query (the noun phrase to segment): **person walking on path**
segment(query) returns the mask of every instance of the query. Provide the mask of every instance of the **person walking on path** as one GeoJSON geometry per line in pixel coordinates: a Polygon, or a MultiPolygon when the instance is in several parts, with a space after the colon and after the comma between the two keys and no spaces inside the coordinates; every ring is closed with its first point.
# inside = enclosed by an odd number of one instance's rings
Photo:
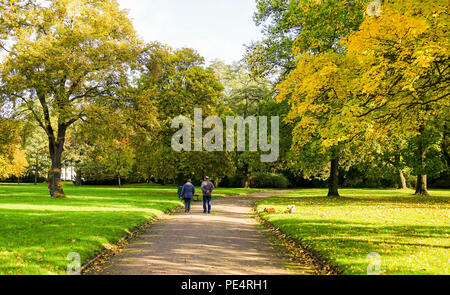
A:
{"type": "Polygon", "coordinates": [[[182,190],[181,195],[185,202],[185,212],[189,213],[191,208],[191,202],[193,197],[195,193],[195,188],[193,184],[190,182],[192,182],[191,179],[188,179],[186,184],[184,185],[182,190]]]}
{"type": "Polygon", "coordinates": [[[211,212],[212,192],[215,188],[212,182],[210,181],[208,176],[206,176],[204,181],[202,182],[201,187],[203,194],[203,207],[205,215],[206,213],[210,214],[211,212]]]}

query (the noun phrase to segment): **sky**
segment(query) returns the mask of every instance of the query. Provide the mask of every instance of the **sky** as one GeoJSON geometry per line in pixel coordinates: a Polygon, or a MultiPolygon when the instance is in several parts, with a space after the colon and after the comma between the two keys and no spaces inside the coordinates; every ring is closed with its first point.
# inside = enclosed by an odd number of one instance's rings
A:
{"type": "Polygon", "coordinates": [[[262,39],[261,29],[254,24],[253,15],[256,10],[255,0],[119,0],[121,8],[127,9],[137,32],[146,42],[158,41],[176,48],[190,47],[196,50],[206,59],[207,63],[217,59],[230,63],[240,60],[246,51],[244,45],[262,39]]]}

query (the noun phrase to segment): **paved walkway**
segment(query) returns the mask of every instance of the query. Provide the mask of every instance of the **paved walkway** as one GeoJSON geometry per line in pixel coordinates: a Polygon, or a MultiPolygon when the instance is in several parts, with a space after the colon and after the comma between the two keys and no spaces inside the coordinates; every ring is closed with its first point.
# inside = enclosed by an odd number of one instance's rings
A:
{"type": "Polygon", "coordinates": [[[191,214],[181,213],[169,216],[151,226],[148,231],[132,241],[123,252],[113,257],[104,265],[102,271],[98,274],[129,275],[159,275],[163,274],[172,275],[278,275],[298,273],[307,274],[311,272],[305,265],[290,265],[289,270],[286,268],[288,261],[274,249],[256,221],[250,216],[253,205],[259,200],[281,192],[262,192],[246,196],[221,198],[213,201],[213,215],[203,215],[202,202],[193,202],[191,214]]]}

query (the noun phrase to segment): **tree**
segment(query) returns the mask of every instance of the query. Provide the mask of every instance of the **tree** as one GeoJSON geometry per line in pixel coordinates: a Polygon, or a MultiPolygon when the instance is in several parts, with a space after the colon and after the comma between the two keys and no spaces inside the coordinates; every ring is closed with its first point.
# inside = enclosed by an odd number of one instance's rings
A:
{"type": "Polygon", "coordinates": [[[428,195],[426,175],[429,171],[426,164],[427,154],[434,143],[433,139],[438,136],[431,131],[441,130],[436,124],[445,120],[449,115],[450,96],[449,85],[450,70],[449,63],[449,40],[447,35],[449,23],[448,11],[449,7],[448,1],[432,1],[416,2],[400,0],[385,2],[382,15],[378,17],[367,17],[358,32],[351,34],[347,41],[350,56],[358,60],[361,65],[361,101],[355,111],[361,118],[369,116],[376,124],[377,130],[388,129],[404,134],[415,142],[411,147],[416,149],[416,162],[413,166],[418,178],[417,182],[416,195],[428,195]]]}
{"type": "Polygon", "coordinates": [[[295,40],[302,28],[299,19],[298,0],[256,0],[257,10],[254,16],[254,21],[257,26],[264,26],[263,32],[266,38],[261,41],[252,43],[247,46],[247,53],[244,60],[249,64],[251,71],[258,76],[271,76],[279,73],[283,77],[295,68],[295,57],[292,50],[295,40]]]}
{"type": "Polygon", "coordinates": [[[85,0],[73,1],[54,0],[45,5],[38,1],[27,1],[27,5],[18,10],[17,1],[2,1],[1,14],[8,16],[11,29],[6,32],[2,32],[2,36],[14,40],[0,66],[1,92],[4,99],[13,100],[18,111],[29,111],[34,119],[46,133],[49,143],[49,153],[51,160],[51,185],[55,197],[65,197],[61,184],[61,161],[68,128],[80,119],[89,117],[89,105],[96,103],[112,104],[120,98],[120,88],[127,84],[130,67],[135,61],[140,51],[140,43],[136,36],[131,22],[115,0],[102,1],[98,0],[90,1],[85,0]],[[23,18],[24,13],[28,18],[23,18]]]}
{"type": "Polygon", "coordinates": [[[11,176],[15,176],[17,178],[17,182],[20,183],[20,179],[27,170],[28,166],[28,163],[26,157],[26,153],[21,147],[17,147],[14,152],[12,160],[10,166],[10,174],[11,176]]]}
{"type": "Polygon", "coordinates": [[[21,177],[26,170],[28,164],[26,160],[26,154],[21,145],[21,139],[19,135],[20,129],[22,124],[19,121],[0,117],[0,179],[4,179],[13,176],[17,177],[19,182],[21,177]]]}
{"type": "Polygon", "coordinates": [[[295,154],[300,157],[299,165],[306,177],[317,176],[324,177],[325,172],[329,172],[329,196],[339,196],[338,188],[339,182],[339,171],[340,165],[345,163],[348,168],[354,161],[354,155],[362,152],[371,135],[372,126],[369,122],[363,121],[353,114],[352,100],[356,95],[358,90],[354,82],[358,76],[358,65],[344,54],[331,52],[312,54],[305,54],[298,58],[297,68],[288,75],[285,80],[277,86],[279,90],[278,101],[288,100],[291,107],[287,120],[296,124],[293,133],[293,149],[295,154]],[[325,166],[328,161],[329,167],[325,166]]]}
{"type": "MultiPolygon", "coordinates": [[[[265,106],[271,102],[275,102],[273,95],[273,87],[269,80],[263,77],[257,77],[252,74],[245,63],[237,63],[233,65],[226,65],[222,62],[216,61],[209,66],[216,74],[219,78],[225,89],[221,97],[223,104],[222,114],[229,116],[241,116],[244,118],[251,116],[266,116],[271,115],[278,116],[278,113],[274,113],[265,106]]],[[[269,165],[260,162],[261,152],[246,151],[233,153],[235,165],[243,177],[244,188],[249,188],[252,172],[257,172],[264,168],[269,168],[269,165]]]]}
{"type": "MultiPolygon", "coordinates": [[[[327,96],[336,96],[333,92],[333,83],[333,77],[329,75],[336,69],[343,69],[342,63],[350,63],[339,56],[345,55],[345,47],[340,41],[351,32],[358,29],[363,20],[363,14],[366,1],[340,1],[336,0],[318,1],[262,1],[258,2],[258,12],[255,19],[260,23],[272,17],[272,24],[268,25],[266,31],[266,46],[254,49],[252,54],[248,56],[249,63],[258,69],[262,63],[264,68],[264,63],[275,64],[270,62],[271,58],[265,53],[289,50],[291,62],[283,62],[277,65],[285,68],[281,77],[284,81],[280,83],[279,88],[280,92],[279,101],[289,101],[292,108],[296,108],[295,103],[301,103],[302,96],[308,93],[291,91],[301,82],[294,76],[298,75],[308,79],[302,72],[300,64],[310,69],[309,73],[328,71],[323,74],[328,75],[330,84],[326,85],[320,82],[321,77],[315,75],[318,84],[327,88],[314,87],[315,80],[309,79],[312,83],[310,89],[320,90],[315,96],[310,92],[309,105],[304,104],[300,111],[292,109],[288,118],[292,124],[303,115],[311,111],[313,115],[309,117],[309,123],[304,120],[294,128],[294,139],[293,148],[298,156],[300,151],[308,147],[318,147],[317,143],[310,145],[305,142],[300,142],[298,136],[308,124],[325,127],[327,123],[319,125],[328,119],[329,126],[334,126],[334,113],[339,112],[340,107],[344,106],[346,93],[345,87],[342,83],[338,88],[343,91],[340,96],[338,105],[329,104],[330,109],[315,109],[315,103],[311,100],[318,99],[319,108],[326,104],[327,96]],[[311,64],[324,67],[315,71],[311,64]],[[331,58],[331,66],[327,65],[327,58],[331,58]],[[291,101],[291,95],[296,97],[291,101]],[[328,20],[324,24],[324,19],[328,20]]],[[[323,140],[327,150],[321,149],[320,159],[330,159],[329,196],[338,196],[339,166],[344,148],[341,144],[348,140],[351,140],[351,136],[341,140],[342,136],[338,136],[331,146],[332,138],[318,133],[318,136],[310,136],[308,140],[323,140]]],[[[325,166],[319,162],[317,168],[314,174],[322,173],[325,166]]],[[[309,125],[309,129],[306,133],[312,135],[311,130],[315,128],[309,125]]],[[[306,163],[302,168],[306,168],[311,163],[306,163]]],[[[332,128],[331,130],[339,131],[339,128],[332,128]]],[[[304,171],[308,174],[314,171],[304,171]]]]}
{"type": "Polygon", "coordinates": [[[28,163],[32,164],[34,176],[34,183],[36,186],[40,174],[49,170],[44,168],[49,168],[48,157],[48,144],[45,133],[41,128],[33,126],[28,126],[28,128],[32,130],[32,134],[27,138],[25,143],[25,147],[27,154],[28,163]]]}
{"type": "Polygon", "coordinates": [[[337,51],[342,50],[340,43],[341,38],[356,30],[362,22],[364,9],[369,0],[348,1],[336,0],[314,1],[282,0],[257,0],[257,11],[254,16],[255,25],[263,26],[264,40],[248,45],[245,59],[253,72],[260,75],[271,76],[280,74],[280,81],[296,67],[296,58],[299,53],[293,50],[295,44],[300,52],[319,53],[333,48],[337,51]]]}
{"type": "Polygon", "coordinates": [[[141,75],[137,81],[139,92],[148,93],[148,99],[155,104],[158,110],[158,124],[151,136],[151,140],[139,137],[135,146],[138,171],[148,179],[153,178],[166,182],[176,182],[180,184],[188,178],[199,180],[208,175],[212,177],[221,178],[232,173],[233,169],[230,154],[221,152],[186,151],[176,152],[171,147],[171,140],[175,130],[171,128],[172,119],[181,115],[194,119],[194,108],[201,108],[207,116],[219,115],[218,110],[220,109],[219,98],[223,87],[212,71],[203,67],[204,59],[191,49],[182,49],[176,50],[158,43],[153,43],[147,45],[140,58],[142,66],[141,75]]]}

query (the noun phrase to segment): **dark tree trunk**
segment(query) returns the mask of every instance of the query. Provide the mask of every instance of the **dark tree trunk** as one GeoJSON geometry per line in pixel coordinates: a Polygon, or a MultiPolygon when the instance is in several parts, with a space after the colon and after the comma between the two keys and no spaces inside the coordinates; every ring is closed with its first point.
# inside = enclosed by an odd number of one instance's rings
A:
{"type": "MultiPolygon", "coordinates": [[[[422,173],[418,175],[417,179],[416,190],[415,194],[417,195],[428,196],[429,194],[427,187],[427,176],[428,175],[424,174],[425,170],[426,147],[424,145],[422,137],[419,142],[418,148],[419,150],[419,159],[420,169],[422,173]]],[[[424,136],[425,130],[425,125],[421,125],[420,128],[420,132],[421,136],[424,136]]]]}
{"type": "Polygon", "coordinates": [[[62,187],[61,174],[62,165],[61,162],[62,150],[61,152],[58,148],[51,156],[51,169],[50,173],[51,181],[51,189],[53,194],[52,197],[57,198],[64,198],[65,194],[62,187]]]}
{"type": "Polygon", "coordinates": [[[75,185],[78,186],[82,186],[82,178],[81,171],[80,169],[76,169],[75,185]]]}
{"type": "Polygon", "coordinates": [[[408,189],[406,179],[402,170],[400,168],[399,172],[399,176],[400,180],[401,189],[408,189]]]}
{"type": "Polygon", "coordinates": [[[340,197],[338,190],[339,186],[339,159],[340,158],[336,157],[335,158],[331,160],[330,174],[329,181],[329,189],[328,196],[331,197],[340,197]]]}
{"type": "Polygon", "coordinates": [[[250,182],[251,180],[251,173],[249,171],[249,164],[245,164],[243,169],[244,181],[244,188],[250,188],[251,186],[250,182]]]}
{"type": "Polygon", "coordinates": [[[450,166],[450,154],[449,150],[450,146],[450,135],[449,124],[446,124],[441,145],[442,151],[447,164],[448,165],[450,166]]]}
{"type": "Polygon", "coordinates": [[[38,161],[38,157],[36,156],[35,170],[34,173],[35,171],[34,176],[35,176],[34,179],[34,185],[37,185],[38,177],[38,167],[39,163],[38,161]]]}
{"type": "Polygon", "coordinates": [[[429,193],[427,187],[427,175],[418,175],[417,180],[416,191],[415,193],[416,195],[429,196],[429,193]]]}
{"type": "Polygon", "coordinates": [[[65,139],[67,127],[62,125],[58,126],[58,137],[56,141],[51,132],[49,138],[49,147],[51,159],[50,184],[51,185],[52,197],[57,198],[64,198],[66,197],[62,187],[61,174],[62,165],[61,160],[64,149],[65,139]]]}
{"type": "Polygon", "coordinates": [[[250,175],[247,171],[245,174],[244,172],[244,188],[249,188],[251,187],[250,182],[250,175]]]}
{"type": "Polygon", "coordinates": [[[179,186],[183,186],[185,184],[186,180],[183,174],[179,173],[177,176],[177,185],[179,186]]]}

